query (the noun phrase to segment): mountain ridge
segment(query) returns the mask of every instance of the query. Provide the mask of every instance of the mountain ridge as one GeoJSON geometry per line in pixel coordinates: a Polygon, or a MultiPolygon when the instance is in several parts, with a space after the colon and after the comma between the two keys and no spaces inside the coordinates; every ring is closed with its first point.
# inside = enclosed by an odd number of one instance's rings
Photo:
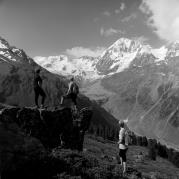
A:
{"type": "MultiPolygon", "coordinates": [[[[59,107],[61,96],[65,94],[67,90],[68,86],[68,79],[64,76],[53,74],[48,71],[42,67],[41,67],[31,58],[22,50],[10,45],[6,40],[1,38],[0,41],[0,46],[4,47],[0,49],[0,103],[8,104],[13,106],[17,106],[21,107],[26,106],[31,106],[31,107],[35,105],[34,100],[34,96],[33,81],[35,69],[41,68],[41,76],[43,80],[43,88],[47,96],[45,103],[45,105],[51,108],[59,107]]],[[[109,114],[97,104],[95,102],[91,101],[87,97],[80,93],[79,95],[78,102],[79,109],[86,107],[92,106],[95,114],[92,118],[92,123],[95,123],[96,125],[115,126],[116,121],[113,116],[109,114]],[[105,115],[101,115],[101,109],[105,115]]],[[[65,101],[64,106],[70,107],[71,103],[70,99],[65,101]]]]}
{"type": "MultiPolygon", "coordinates": [[[[179,75],[178,71],[179,65],[178,61],[179,57],[179,46],[178,42],[171,43],[158,49],[154,49],[146,44],[142,45],[141,43],[128,39],[121,38],[117,41],[102,53],[102,54],[97,61],[96,66],[97,74],[101,77],[96,79],[91,79],[91,83],[87,82],[83,87],[83,93],[97,102],[117,119],[120,120],[128,119],[128,125],[130,129],[139,134],[150,138],[154,138],[176,148],[179,144],[178,135],[179,137],[179,130],[178,126],[179,120],[179,111],[178,113],[179,97],[178,93],[179,85],[179,75]]],[[[81,76],[82,80],[83,76],[81,76]]]]}
{"type": "Polygon", "coordinates": [[[48,70],[53,73],[54,73],[66,76],[73,75],[81,78],[85,80],[90,81],[103,78],[107,75],[112,75],[120,72],[128,68],[135,58],[140,57],[144,55],[152,55],[155,59],[156,63],[160,61],[165,61],[169,58],[174,57],[179,55],[179,43],[175,42],[161,47],[156,49],[151,47],[149,44],[143,44],[136,40],[131,40],[127,38],[120,38],[102,53],[99,57],[95,57],[83,56],[79,58],[73,58],[70,61],[66,55],[53,56],[45,57],[34,57],[34,61],[48,70]],[[54,59],[54,62],[50,59],[54,59]]]}
{"type": "MultiPolygon", "coordinates": [[[[89,57],[85,57],[86,66],[82,64],[83,58],[78,62],[81,66],[81,72],[86,72],[80,76],[77,72],[76,78],[81,85],[83,94],[93,100],[104,109],[104,111],[98,110],[97,116],[103,118],[108,117],[104,114],[104,117],[100,114],[106,111],[111,114],[110,120],[113,118],[120,120],[128,119],[128,124],[130,128],[138,134],[157,139],[175,145],[179,145],[179,124],[179,112],[175,110],[179,104],[179,97],[178,93],[179,85],[179,75],[178,70],[179,66],[178,59],[178,42],[168,46],[168,53],[165,47],[161,48],[163,52],[157,54],[162,55],[163,59],[157,58],[152,54],[149,46],[144,48],[138,44],[132,43],[127,45],[128,49],[122,45],[122,56],[117,63],[110,57],[110,52],[105,58],[101,59],[89,57]],[[120,62],[123,62],[129,58],[131,54],[136,54],[135,58],[129,59],[130,63],[121,70],[120,62]],[[89,72],[94,73],[91,69],[97,70],[96,79],[90,78],[83,78],[86,73],[89,72]],[[88,72],[87,68],[91,67],[88,72]],[[91,65],[93,61],[95,65],[91,65]],[[82,69],[83,66],[85,70],[82,69]]],[[[19,104],[21,94],[23,94],[25,101],[32,101],[32,90],[29,83],[34,66],[38,66],[33,60],[27,61],[28,58],[18,57],[22,63],[15,61],[13,61],[10,56],[9,62],[1,60],[1,69],[7,68],[9,71],[6,70],[6,74],[2,74],[0,91],[1,97],[0,101],[3,102],[19,104]],[[28,76],[22,80],[21,75],[25,73],[28,76]],[[22,86],[26,86],[26,90],[20,91],[17,89],[23,89],[22,86]],[[28,90],[30,95],[26,95],[28,90]],[[23,84],[22,82],[28,82],[23,84]],[[18,67],[23,65],[23,67],[18,67]]],[[[47,80],[44,81],[44,88],[52,105],[58,104],[58,99],[64,92],[67,86],[64,81],[66,81],[66,77],[60,76],[60,80],[58,83],[55,79],[59,77],[55,72],[55,76],[49,72],[45,71],[43,78],[47,80]]],[[[121,55],[120,51],[115,53],[117,57],[121,55]]],[[[59,61],[56,59],[52,59],[52,61],[59,61]]],[[[84,107],[85,101],[82,102],[84,107]]],[[[103,53],[103,57],[107,54],[103,53]]],[[[59,62],[63,61],[63,57],[59,62]]],[[[18,56],[14,55],[13,58],[18,56]]],[[[93,77],[91,74],[89,77],[93,77]]]]}

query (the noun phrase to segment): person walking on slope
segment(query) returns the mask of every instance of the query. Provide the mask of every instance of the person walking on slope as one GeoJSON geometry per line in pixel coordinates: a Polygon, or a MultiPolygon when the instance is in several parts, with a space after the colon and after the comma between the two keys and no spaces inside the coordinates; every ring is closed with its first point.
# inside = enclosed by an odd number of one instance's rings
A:
{"type": "Polygon", "coordinates": [[[126,129],[125,130],[125,125],[123,121],[119,121],[120,130],[119,133],[119,142],[118,140],[119,148],[119,155],[121,164],[123,168],[123,174],[127,173],[126,172],[126,153],[128,149],[128,133],[126,129]]]}
{"type": "Polygon", "coordinates": [[[42,98],[41,103],[41,108],[45,107],[44,106],[44,102],[45,102],[46,95],[43,89],[42,88],[42,78],[40,76],[40,69],[38,69],[35,71],[34,80],[34,86],[35,100],[36,107],[39,108],[38,102],[39,94],[42,98]]]}
{"type": "Polygon", "coordinates": [[[79,88],[75,81],[74,82],[74,77],[71,77],[70,81],[68,85],[68,89],[67,94],[62,96],[61,101],[61,106],[63,103],[65,98],[66,99],[71,99],[74,105],[74,109],[76,113],[77,111],[77,97],[79,92],[79,88]]]}

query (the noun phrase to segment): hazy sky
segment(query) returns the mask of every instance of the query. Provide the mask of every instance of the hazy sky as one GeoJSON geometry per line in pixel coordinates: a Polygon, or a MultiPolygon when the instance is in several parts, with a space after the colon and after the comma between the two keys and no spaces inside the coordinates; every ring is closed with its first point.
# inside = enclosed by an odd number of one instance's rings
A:
{"type": "Polygon", "coordinates": [[[159,47],[160,45],[170,41],[179,40],[179,0],[0,0],[0,36],[4,38],[12,45],[25,50],[28,55],[32,57],[37,56],[45,56],[65,54],[74,56],[87,55],[87,54],[95,56],[99,54],[104,49],[122,37],[135,38],[148,43],[155,47],[159,47]]]}

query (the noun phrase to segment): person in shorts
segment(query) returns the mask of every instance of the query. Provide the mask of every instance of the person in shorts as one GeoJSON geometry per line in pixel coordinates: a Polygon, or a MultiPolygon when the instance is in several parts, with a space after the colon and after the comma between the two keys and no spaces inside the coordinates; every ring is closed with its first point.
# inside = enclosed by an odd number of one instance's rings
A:
{"type": "Polygon", "coordinates": [[[128,149],[128,143],[127,136],[128,134],[126,128],[125,130],[125,125],[123,121],[119,121],[120,130],[119,133],[119,142],[118,140],[119,148],[119,155],[121,164],[123,168],[123,174],[127,173],[126,172],[126,153],[128,149]]]}

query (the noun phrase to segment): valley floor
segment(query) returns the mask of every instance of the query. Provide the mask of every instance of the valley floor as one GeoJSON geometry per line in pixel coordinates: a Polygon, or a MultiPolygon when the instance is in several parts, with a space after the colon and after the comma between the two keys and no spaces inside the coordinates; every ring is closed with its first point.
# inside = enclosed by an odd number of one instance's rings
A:
{"type": "MultiPolygon", "coordinates": [[[[144,147],[138,146],[130,146],[128,151],[127,153],[128,167],[130,171],[130,168],[136,169],[140,172],[141,172],[143,177],[146,178],[175,179],[179,179],[179,168],[175,167],[172,163],[160,157],[157,157],[156,161],[152,161],[147,157],[148,149],[144,147]]],[[[108,165],[112,164],[119,168],[120,168],[120,166],[117,162],[118,146],[115,142],[106,141],[100,137],[96,137],[88,135],[85,137],[84,148],[84,152],[93,156],[98,159],[101,163],[108,165]]]]}

